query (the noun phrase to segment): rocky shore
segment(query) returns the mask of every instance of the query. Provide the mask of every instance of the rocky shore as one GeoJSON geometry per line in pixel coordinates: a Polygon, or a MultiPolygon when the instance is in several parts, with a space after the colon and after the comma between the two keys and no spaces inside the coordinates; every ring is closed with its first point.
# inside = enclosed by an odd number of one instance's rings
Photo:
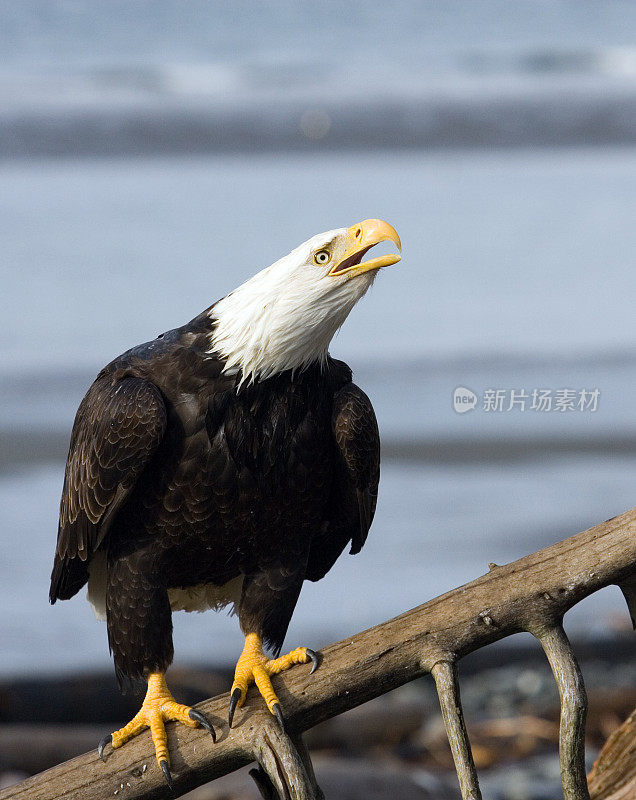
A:
{"type": "MultiPolygon", "coordinates": [[[[424,678],[314,728],[306,734],[319,782],[327,798],[342,800],[453,800],[460,797],[432,679],[424,678]]],[[[558,753],[559,697],[549,669],[537,645],[526,639],[521,645],[495,645],[466,657],[459,666],[464,710],[484,795],[493,800],[552,800],[560,796],[558,753]]],[[[55,680],[17,679],[0,681],[0,787],[4,787],[94,747],[100,737],[133,715],[139,700],[133,695],[121,696],[111,674],[93,674],[55,680]]],[[[636,637],[628,632],[609,638],[575,644],[589,695],[587,749],[590,768],[603,743],[636,706],[636,637]]],[[[176,696],[190,704],[227,690],[231,675],[230,668],[172,668],[170,681],[176,696]]],[[[244,769],[191,792],[190,800],[257,800],[260,795],[244,769]]]]}

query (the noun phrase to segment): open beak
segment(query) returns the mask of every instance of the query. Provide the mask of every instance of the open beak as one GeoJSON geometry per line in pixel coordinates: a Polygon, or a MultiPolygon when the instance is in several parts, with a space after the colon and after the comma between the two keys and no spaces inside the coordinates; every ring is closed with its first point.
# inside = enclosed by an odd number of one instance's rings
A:
{"type": "Polygon", "coordinates": [[[362,258],[371,247],[383,241],[392,241],[401,252],[401,244],[399,236],[393,227],[385,221],[377,219],[368,219],[349,228],[347,234],[350,243],[340,261],[334,265],[328,274],[332,276],[338,276],[346,273],[355,275],[395,264],[401,260],[401,256],[396,254],[383,255],[363,262],[362,258]]]}

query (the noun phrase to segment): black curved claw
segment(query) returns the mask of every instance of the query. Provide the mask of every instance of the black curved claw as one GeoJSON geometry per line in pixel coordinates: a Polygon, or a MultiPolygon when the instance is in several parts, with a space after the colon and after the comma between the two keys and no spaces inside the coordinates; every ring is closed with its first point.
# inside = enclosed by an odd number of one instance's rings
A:
{"type": "Polygon", "coordinates": [[[104,756],[104,750],[107,745],[112,743],[112,734],[108,734],[99,741],[97,749],[98,755],[102,761],[106,762],[106,758],[104,756]]]}
{"type": "Polygon", "coordinates": [[[282,710],[279,703],[275,703],[272,707],[282,731],[285,732],[285,719],[283,715],[282,710]]]}
{"type": "Polygon", "coordinates": [[[191,708],[189,711],[189,716],[192,720],[197,722],[198,724],[209,732],[212,737],[214,742],[216,742],[216,734],[214,728],[206,716],[201,711],[191,708]]]}
{"type": "Polygon", "coordinates": [[[314,673],[318,668],[321,662],[321,656],[313,650],[309,648],[305,648],[306,654],[312,662],[312,668],[310,672],[310,675],[314,673]]]}
{"type": "Polygon", "coordinates": [[[169,766],[167,761],[163,760],[160,763],[160,764],[164,777],[168,786],[173,793],[175,790],[169,766]]]}
{"type": "Polygon", "coordinates": [[[232,723],[235,711],[239,700],[240,700],[242,692],[240,688],[236,687],[233,691],[231,695],[229,706],[228,717],[228,724],[231,729],[232,723]]]}

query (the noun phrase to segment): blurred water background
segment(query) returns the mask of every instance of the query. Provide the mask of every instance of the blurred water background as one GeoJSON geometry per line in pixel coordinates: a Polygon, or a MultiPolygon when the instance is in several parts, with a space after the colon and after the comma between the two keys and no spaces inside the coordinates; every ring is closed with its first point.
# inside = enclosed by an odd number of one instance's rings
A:
{"type": "MultiPolygon", "coordinates": [[[[99,368],[120,352],[184,321],[316,232],[379,216],[395,224],[405,245],[402,263],[384,271],[333,342],[332,354],[348,361],[376,406],[385,454],[378,512],[368,544],[356,559],[342,558],[325,580],[305,586],[287,640],[318,646],[371,625],[484,573],[488,562],[505,563],[617,514],[636,504],[636,313],[636,5],[620,2],[311,2],[62,2],[0,2],[0,271],[0,673],[12,674],[109,665],[105,626],[95,622],[83,596],[50,608],[47,597],[66,447],[76,407],[99,368]],[[596,409],[531,410],[531,391],[600,390],[596,409]],[[473,411],[458,415],[451,402],[456,387],[468,387],[479,399],[473,411]],[[506,390],[503,411],[484,410],[485,391],[506,390]],[[507,410],[512,389],[529,393],[526,409],[507,410]]],[[[242,647],[238,623],[222,614],[189,615],[174,615],[177,660],[231,662],[242,647]]],[[[610,631],[628,620],[618,590],[608,589],[577,607],[565,621],[578,637],[610,631]]]]}

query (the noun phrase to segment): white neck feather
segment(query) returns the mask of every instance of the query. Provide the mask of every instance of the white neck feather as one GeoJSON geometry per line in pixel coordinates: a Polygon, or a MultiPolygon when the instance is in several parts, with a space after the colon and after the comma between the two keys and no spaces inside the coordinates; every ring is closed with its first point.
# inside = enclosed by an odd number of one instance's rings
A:
{"type": "Polygon", "coordinates": [[[313,244],[312,240],[258,273],[214,305],[209,314],[217,322],[211,337],[211,351],[225,358],[225,373],[241,373],[241,383],[265,379],[285,370],[301,370],[313,362],[325,363],[331,340],[356,303],[366,292],[374,280],[375,272],[369,272],[351,279],[318,274],[316,269],[305,263],[305,250],[313,244]]]}

